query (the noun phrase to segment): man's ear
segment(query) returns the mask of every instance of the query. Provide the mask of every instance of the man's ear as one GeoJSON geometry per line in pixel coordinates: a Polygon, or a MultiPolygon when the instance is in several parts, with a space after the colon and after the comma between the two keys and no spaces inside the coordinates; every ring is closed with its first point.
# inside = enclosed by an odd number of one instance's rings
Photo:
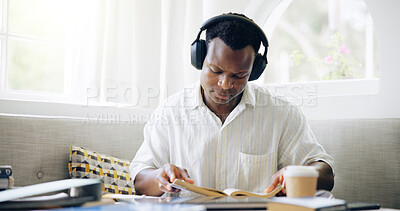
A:
{"type": "Polygon", "coordinates": [[[191,63],[196,69],[201,70],[203,65],[203,64],[207,51],[206,41],[204,40],[197,40],[191,44],[191,63]]]}
{"type": "Polygon", "coordinates": [[[258,53],[255,58],[254,63],[253,61],[253,66],[249,79],[249,81],[252,81],[258,79],[261,75],[266,67],[267,64],[266,61],[265,57],[258,53]]]}

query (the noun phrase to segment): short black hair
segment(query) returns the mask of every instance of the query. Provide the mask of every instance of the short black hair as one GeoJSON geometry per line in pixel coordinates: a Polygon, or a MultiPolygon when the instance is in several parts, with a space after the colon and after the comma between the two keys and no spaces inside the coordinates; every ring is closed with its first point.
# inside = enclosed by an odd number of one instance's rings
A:
{"type": "MultiPolygon", "coordinates": [[[[247,24],[240,21],[234,20],[225,20],[227,21],[222,21],[212,25],[207,28],[206,33],[206,42],[208,47],[210,41],[216,37],[219,37],[227,45],[233,50],[238,50],[242,49],[250,44],[252,46],[256,54],[257,54],[260,47],[261,40],[255,29],[247,24]]],[[[242,14],[234,13],[227,13],[233,15],[237,15],[248,19],[253,22],[255,22],[249,18],[242,14]]]]}

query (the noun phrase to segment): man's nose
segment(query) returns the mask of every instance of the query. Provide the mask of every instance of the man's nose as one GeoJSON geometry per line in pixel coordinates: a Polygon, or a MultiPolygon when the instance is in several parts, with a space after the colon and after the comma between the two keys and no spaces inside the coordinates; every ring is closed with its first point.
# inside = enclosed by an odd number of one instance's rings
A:
{"type": "Polygon", "coordinates": [[[229,76],[221,76],[218,82],[218,86],[222,88],[223,89],[229,89],[233,88],[233,84],[230,79],[229,76]]]}

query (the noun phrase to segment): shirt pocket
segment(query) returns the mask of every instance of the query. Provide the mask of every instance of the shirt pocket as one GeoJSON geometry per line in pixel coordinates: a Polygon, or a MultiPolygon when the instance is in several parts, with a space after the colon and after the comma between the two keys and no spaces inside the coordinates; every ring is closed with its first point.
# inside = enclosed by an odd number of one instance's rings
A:
{"type": "Polygon", "coordinates": [[[240,188],[243,189],[258,192],[263,192],[268,185],[271,177],[277,170],[277,152],[271,152],[264,154],[259,155],[247,154],[239,151],[239,166],[240,188]]]}

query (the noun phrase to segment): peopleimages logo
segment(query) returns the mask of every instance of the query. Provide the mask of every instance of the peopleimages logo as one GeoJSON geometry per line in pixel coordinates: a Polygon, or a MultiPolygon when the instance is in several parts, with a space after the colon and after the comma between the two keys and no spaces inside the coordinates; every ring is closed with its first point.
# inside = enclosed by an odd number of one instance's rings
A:
{"type": "Polygon", "coordinates": [[[185,114],[175,115],[172,117],[167,115],[159,114],[128,114],[114,113],[91,113],[86,115],[84,123],[87,124],[97,124],[120,125],[133,125],[144,124],[167,125],[171,124],[180,125],[205,125],[209,124],[209,119],[193,114],[185,114]]]}
{"type": "Polygon", "coordinates": [[[127,125],[134,125],[143,124],[147,122],[148,122],[152,115],[148,114],[127,114],[115,113],[109,112],[111,113],[89,113],[86,115],[84,123],[87,124],[108,124],[112,125],[113,124],[118,125],[122,124],[127,125]]]}
{"type": "MultiPolygon", "coordinates": [[[[95,86],[86,87],[85,101],[86,106],[95,105],[114,107],[143,108],[154,108],[158,106],[160,102],[165,99],[160,99],[160,93],[165,93],[165,97],[170,96],[175,93],[169,93],[167,88],[163,90],[156,86],[139,86],[129,87],[117,86],[100,88],[95,86]]],[[[272,100],[279,100],[284,99],[300,107],[313,107],[317,106],[318,94],[317,89],[317,85],[313,84],[291,84],[289,85],[277,85],[262,87],[259,88],[262,89],[267,88],[272,94],[272,100]]],[[[195,87],[191,88],[184,88],[183,90],[184,106],[193,106],[195,95],[193,94],[195,87]]],[[[267,106],[271,105],[271,100],[265,101],[258,101],[256,106],[267,106]]],[[[178,106],[173,102],[169,102],[167,98],[166,106],[178,106]]]]}
{"type": "Polygon", "coordinates": [[[104,87],[100,88],[96,86],[87,86],[86,91],[85,100],[86,106],[93,105],[111,106],[122,107],[151,107],[151,103],[158,103],[160,95],[160,87],[152,86],[136,86],[130,87],[118,86],[104,87]]]}
{"type": "MultiPolygon", "coordinates": [[[[184,114],[176,115],[172,117],[168,116],[151,114],[154,109],[147,109],[146,113],[139,112],[142,110],[130,109],[116,111],[111,108],[105,111],[87,113],[85,119],[87,124],[121,124],[132,125],[148,123],[149,124],[187,124],[205,125],[209,124],[209,120],[194,114],[184,114]]],[[[272,93],[271,97],[264,101],[258,101],[256,106],[288,106],[295,105],[305,107],[313,107],[317,106],[317,85],[284,85],[280,86],[272,86],[267,89],[272,93]],[[290,105],[286,101],[292,102],[290,105]]],[[[150,107],[153,100],[154,108],[159,104],[158,99],[160,93],[156,88],[146,87],[142,88],[136,87],[134,92],[130,92],[134,89],[130,88],[120,89],[114,87],[104,90],[108,91],[105,97],[108,107],[116,107],[139,108],[150,107]],[[136,93],[132,98],[128,97],[136,93]]],[[[190,107],[194,106],[194,88],[185,88],[183,91],[183,104],[179,104],[179,106],[190,107]]],[[[91,105],[90,101],[94,101],[98,106],[101,98],[99,89],[89,88],[88,93],[87,105],[91,105]]],[[[165,101],[164,107],[177,107],[176,101],[165,101]]],[[[260,92],[265,92],[265,90],[260,90],[260,92]]]]}
{"type": "Polygon", "coordinates": [[[317,85],[313,84],[291,84],[289,85],[280,85],[268,86],[268,89],[278,97],[276,98],[283,98],[287,100],[297,106],[302,107],[315,107],[318,105],[317,100],[318,100],[318,96],[317,85]]]}

